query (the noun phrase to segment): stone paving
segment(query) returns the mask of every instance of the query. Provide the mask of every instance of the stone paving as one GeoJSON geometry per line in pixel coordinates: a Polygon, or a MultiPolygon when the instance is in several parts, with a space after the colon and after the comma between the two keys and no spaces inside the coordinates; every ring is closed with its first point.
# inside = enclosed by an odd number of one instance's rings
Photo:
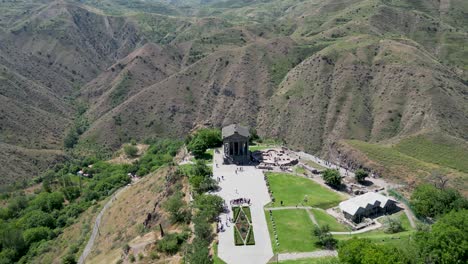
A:
{"type": "Polygon", "coordinates": [[[267,263],[273,256],[270,238],[263,207],[271,201],[262,171],[252,166],[242,166],[243,170],[236,173],[236,169],[241,167],[234,165],[222,165],[222,150],[217,154],[215,150],[214,156],[213,169],[213,176],[215,180],[224,176],[224,180],[219,181],[220,190],[216,194],[222,197],[228,205],[230,200],[241,198],[246,198],[251,200],[251,208],[252,222],[256,245],[248,246],[235,246],[233,224],[229,222],[226,228],[226,221],[227,217],[232,217],[232,212],[227,213],[220,216],[226,230],[218,234],[219,243],[218,248],[218,256],[228,264],[250,264],[248,263],[256,264],[267,263]]]}

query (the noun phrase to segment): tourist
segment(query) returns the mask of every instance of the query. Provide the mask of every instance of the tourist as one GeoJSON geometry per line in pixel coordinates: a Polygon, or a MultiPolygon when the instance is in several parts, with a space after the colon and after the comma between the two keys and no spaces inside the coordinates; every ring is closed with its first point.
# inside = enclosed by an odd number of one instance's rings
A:
{"type": "Polygon", "coordinates": [[[283,200],[280,201],[281,206],[283,206],[283,200]]]}

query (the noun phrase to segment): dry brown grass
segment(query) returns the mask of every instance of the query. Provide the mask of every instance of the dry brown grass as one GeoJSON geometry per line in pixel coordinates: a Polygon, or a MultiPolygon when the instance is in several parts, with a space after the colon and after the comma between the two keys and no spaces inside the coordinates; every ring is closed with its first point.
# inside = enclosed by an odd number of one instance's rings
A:
{"type": "MultiPolygon", "coordinates": [[[[181,232],[184,227],[180,225],[172,225],[169,221],[169,215],[161,207],[167,197],[164,191],[165,178],[168,173],[173,173],[174,168],[168,167],[146,176],[122,193],[104,215],[101,223],[100,236],[97,237],[94,248],[88,259],[87,263],[112,263],[122,258],[127,263],[129,258],[123,254],[123,248],[127,243],[130,247],[129,255],[133,254],[139,263],[148,263],[148,256],[151,251],[155,250],[155,246],[154,242],[160,239],[159,223],[161,223],[165,232],[181,232]],[[158,216],[156,222],[152,223],[150,229],[144,229],[143,224],[149,212],[158,216]],[[138,259],[139,253],[146,257],[140,261],[138,259]],[[156,202],[156,211],[154,211],[156,202]]],[[[188,194],[188,182],[184,177],[182,191],[188,194]]],[[[167,257],[167,260],[178,257],[167,257]]]]}

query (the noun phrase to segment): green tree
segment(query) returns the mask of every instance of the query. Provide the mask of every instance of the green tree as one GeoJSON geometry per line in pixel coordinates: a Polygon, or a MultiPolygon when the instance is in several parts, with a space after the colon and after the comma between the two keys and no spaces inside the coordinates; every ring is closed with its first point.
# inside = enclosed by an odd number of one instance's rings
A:
{"type": "Polygon", "coordinates": [[[157,247],[159,251],[173,255],[174,254],[178,252],[180,248],[184,241],[188,238],[188,234],[182,233],[169,233],[171,234],[166,234],[162,239],[157,242],[157,247]]]}
{"type": "Polygon", "coordinates": [[[365,178],[369,177],[368,176],[368,172],[362,169],[358,169],[355,173],[355,178],[357,182],[361,182],[361,183],[365,181],[365,178]]]}
{"type": "Polygon", "coordinates": [[[319,246],[326,249],[334,249],[337,243],[337,240],[333,237],[331,233],[328,225],[324,225],[320,227],[315,227],[313,231],[313,235],[318,239],[316,243],[319,246]]]}
{"type": "Polygon", "coordinates": [[[27,213],[17,221],[17,224],[21,227],[25,229],[44,226],[43,227],[55,228],[55,220],[49,213],[41,211],[42,210],[34,210],[27,213]]]}
{"type": "Polygon", "coordinates": [[[464,209],[459,211],[453,211],[443,216],[433,225],[431,230],[421,231],[417,232],[415,240],[419,250],[419,254],[423,259],[425,263],[464,263],[468,258],[468,210],[464,209]]]}
{"type": "Polygon", "coordinates": [[[69,148],[69,149],[74,147],[78,142],[79,136],[77,132],[75,127],[74,127],[69,130],[69,131],[66,135],[64,139],[64,144],[65,148],[69,148]]]}
{"type": "Polygon", "coordinates": [[[332,186],[334,186],[336,187],[341,185],[342,178],[338,170],[331,169],[327,169],[322,173],[322,177],[326,183],[332,186]]]}
{"type": "Polygon", "coordinates": [[[189,248],[189,252],[188,257],[189,263],[205,264],[209,264],[213,263],[212,259],[211,259],[209,250],[209,246],[207,242],[201,239],[197,238],[195,238],[192,244],[189,248]]]}
{"type": "Polygon", "coordinates": [[[412,194],[411,198],[410,203],[416,215],[420,217],[429,217],[433,218],[444,214],[453,210],[464,209],[468,208],[468,203],[466,199],[457,191],[453,189],[447,188],[443,189],[439,189],[432,185],[428,184],[423,184],[416,187],[412,194]]]}
{"type": "Polygon", "coordinates": [[[407,254],[402,251],[394,246],[380,245],[375,244],[371,240],[367,239],[352,238],[352,239],[342,242],[338,250],[338,256],[341,263],[354,264],[373,264],[377,263],[382,264],[398,264],[411,263],[411,261],[407,254]]]}
{"type": "Polygon", "coordinates": [[[45,212],[51,212],[54,210],[59,210],[63,208],[64,197],[62,193],[58,192],[54,192],[50,193],[43,192],[39,194],[38,194],[32,202],[31,200],[31,204],[37,208],[40,209],[45,212]]]}
{"type": "Polygon", "coordinates": [[[400,232],[404,231],[401,220],[397,218],[393,217],[386,217],[385,220],[384,225],[385,233],[391,233],[391,234],[400,232]]]}
{"type": "Polygon", "coordinates": [[[164,207],[170,214],[171,222],[175,223],[182,222],[187,222],[190,220],[191,214],[189,209],[188,208],[186,203],[183,199],[183,194],[179,191],[175,193],[164,203],[164,207]]]}
{"type": "Polygon", "coordinates": [[[210,195],[204,194],[196,197],[195,202],[195,207],[204,213],[204,214],[210,221],[214,221],[217,216],[223,211],[224,207],[224,200],[220,197],[216,195],[210,195]]]}
{"type": "Polygon", "coordinates": [[[28,246],[35,242],[41,241],[42,240],[46,240],[49,238],[51,231],[48,227],[36,227],[34,228],[28,229],[24,231],[23,236],[25,241],[28,246]]]}
{"type": "Polygon", "coordinates": [[[222,140],[221,131],[218,129],[209,129],[205,128],[197,131],[192,135],[188,137],[186,142],[187,148],[196,158],[202,158],[208,148],[218,147],[222,145],[222,140]]]}

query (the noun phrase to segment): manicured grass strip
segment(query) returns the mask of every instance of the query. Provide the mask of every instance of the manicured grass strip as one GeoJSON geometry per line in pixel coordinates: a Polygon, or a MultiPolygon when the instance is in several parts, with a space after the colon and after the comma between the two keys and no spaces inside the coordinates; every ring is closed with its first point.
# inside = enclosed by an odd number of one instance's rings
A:
{"type": "Polygon", "coordinates": [[[233,213],[233,217],[234,221],[236,221],[238,216],[240,212],[240,207],[239,207],[235,206],[237,207],[232,207],[233,213]]]}
{"type": "Polygon", "coordinates": [[[327,225],[330,227],[330,231],[343,232],[350,231],[350,228],[349,228],[345,225],[338,222],[335,218],[324,211],[323,211],[319,209],[312,209],[312,211],[319,225],[320,226],[327,225]]]}
{"type": "Polygon", "coordinates": [[[248,219],[250,223],[252,223],[251,212],[249,207],[245,206],[243,207],[242,208],[243,212],[244,212],[248,219]]]}
{"type": "Polygon", "coordinates": [[[214,252],[213,261],[214,264],[225,264],[227,263],[223,261],[223,260],[218,257],[218,244],[216,243],[214,243],[213,248],[214,252]]]}
{"type": "Polygon", "coordinates": [[[244,242],[239,231],[238,230],[236,226],[234,226],[233,231],[234,229],[234,233],[235,245],[238,246],[243,246],[244,244],[244,242]]]}
{"type": "Polygon", "coordinates": [[[270,149],[279,147],[276,145],[255,145],[253,146],[249,146],[249,151],[254,152],[254,151],[270,149]]]}
{"type": "Polygon", "coordinates": [[[246,240],[246,245],[255,245],[255,240],[254,235],[253,226],[251,226],[249,232],[248,236],[246,240]]]}
{"type": "Polygon", "coordinates": [[[338,258],[336,257],[323,257],[319,258],[309,258],[294,260],[281,261],[280,263],[283,264],[338,264],[340,263],[338,258]]]}
{"type": "Polygon", "coordinates": [[[271,190],[275,199],[275,204],[279,205],[282,200],[284,206],[293,206],[300,205],[324,208],[324,209],[336,206],[341,201],[345,199],[343,196],[309,179],[285,173],[266,173],[271,190]],[[307,202],[303,201],[305,197],[307,197],[307,202]]]}
{"type": "Polygon", "coordinates": [[[268,209],[265,213],[272,243],[272,247],[275,253],[300,252],[308,252],[316,250],[318,249],[315,245],[316,239],[313,235],[314,225],[309,216],[307,211],[303,209],[299,209],[295,210],[277,210],[271,211],[276,224],[276,229],[280,245],[277,248],[273,228],[268,209]]]}

